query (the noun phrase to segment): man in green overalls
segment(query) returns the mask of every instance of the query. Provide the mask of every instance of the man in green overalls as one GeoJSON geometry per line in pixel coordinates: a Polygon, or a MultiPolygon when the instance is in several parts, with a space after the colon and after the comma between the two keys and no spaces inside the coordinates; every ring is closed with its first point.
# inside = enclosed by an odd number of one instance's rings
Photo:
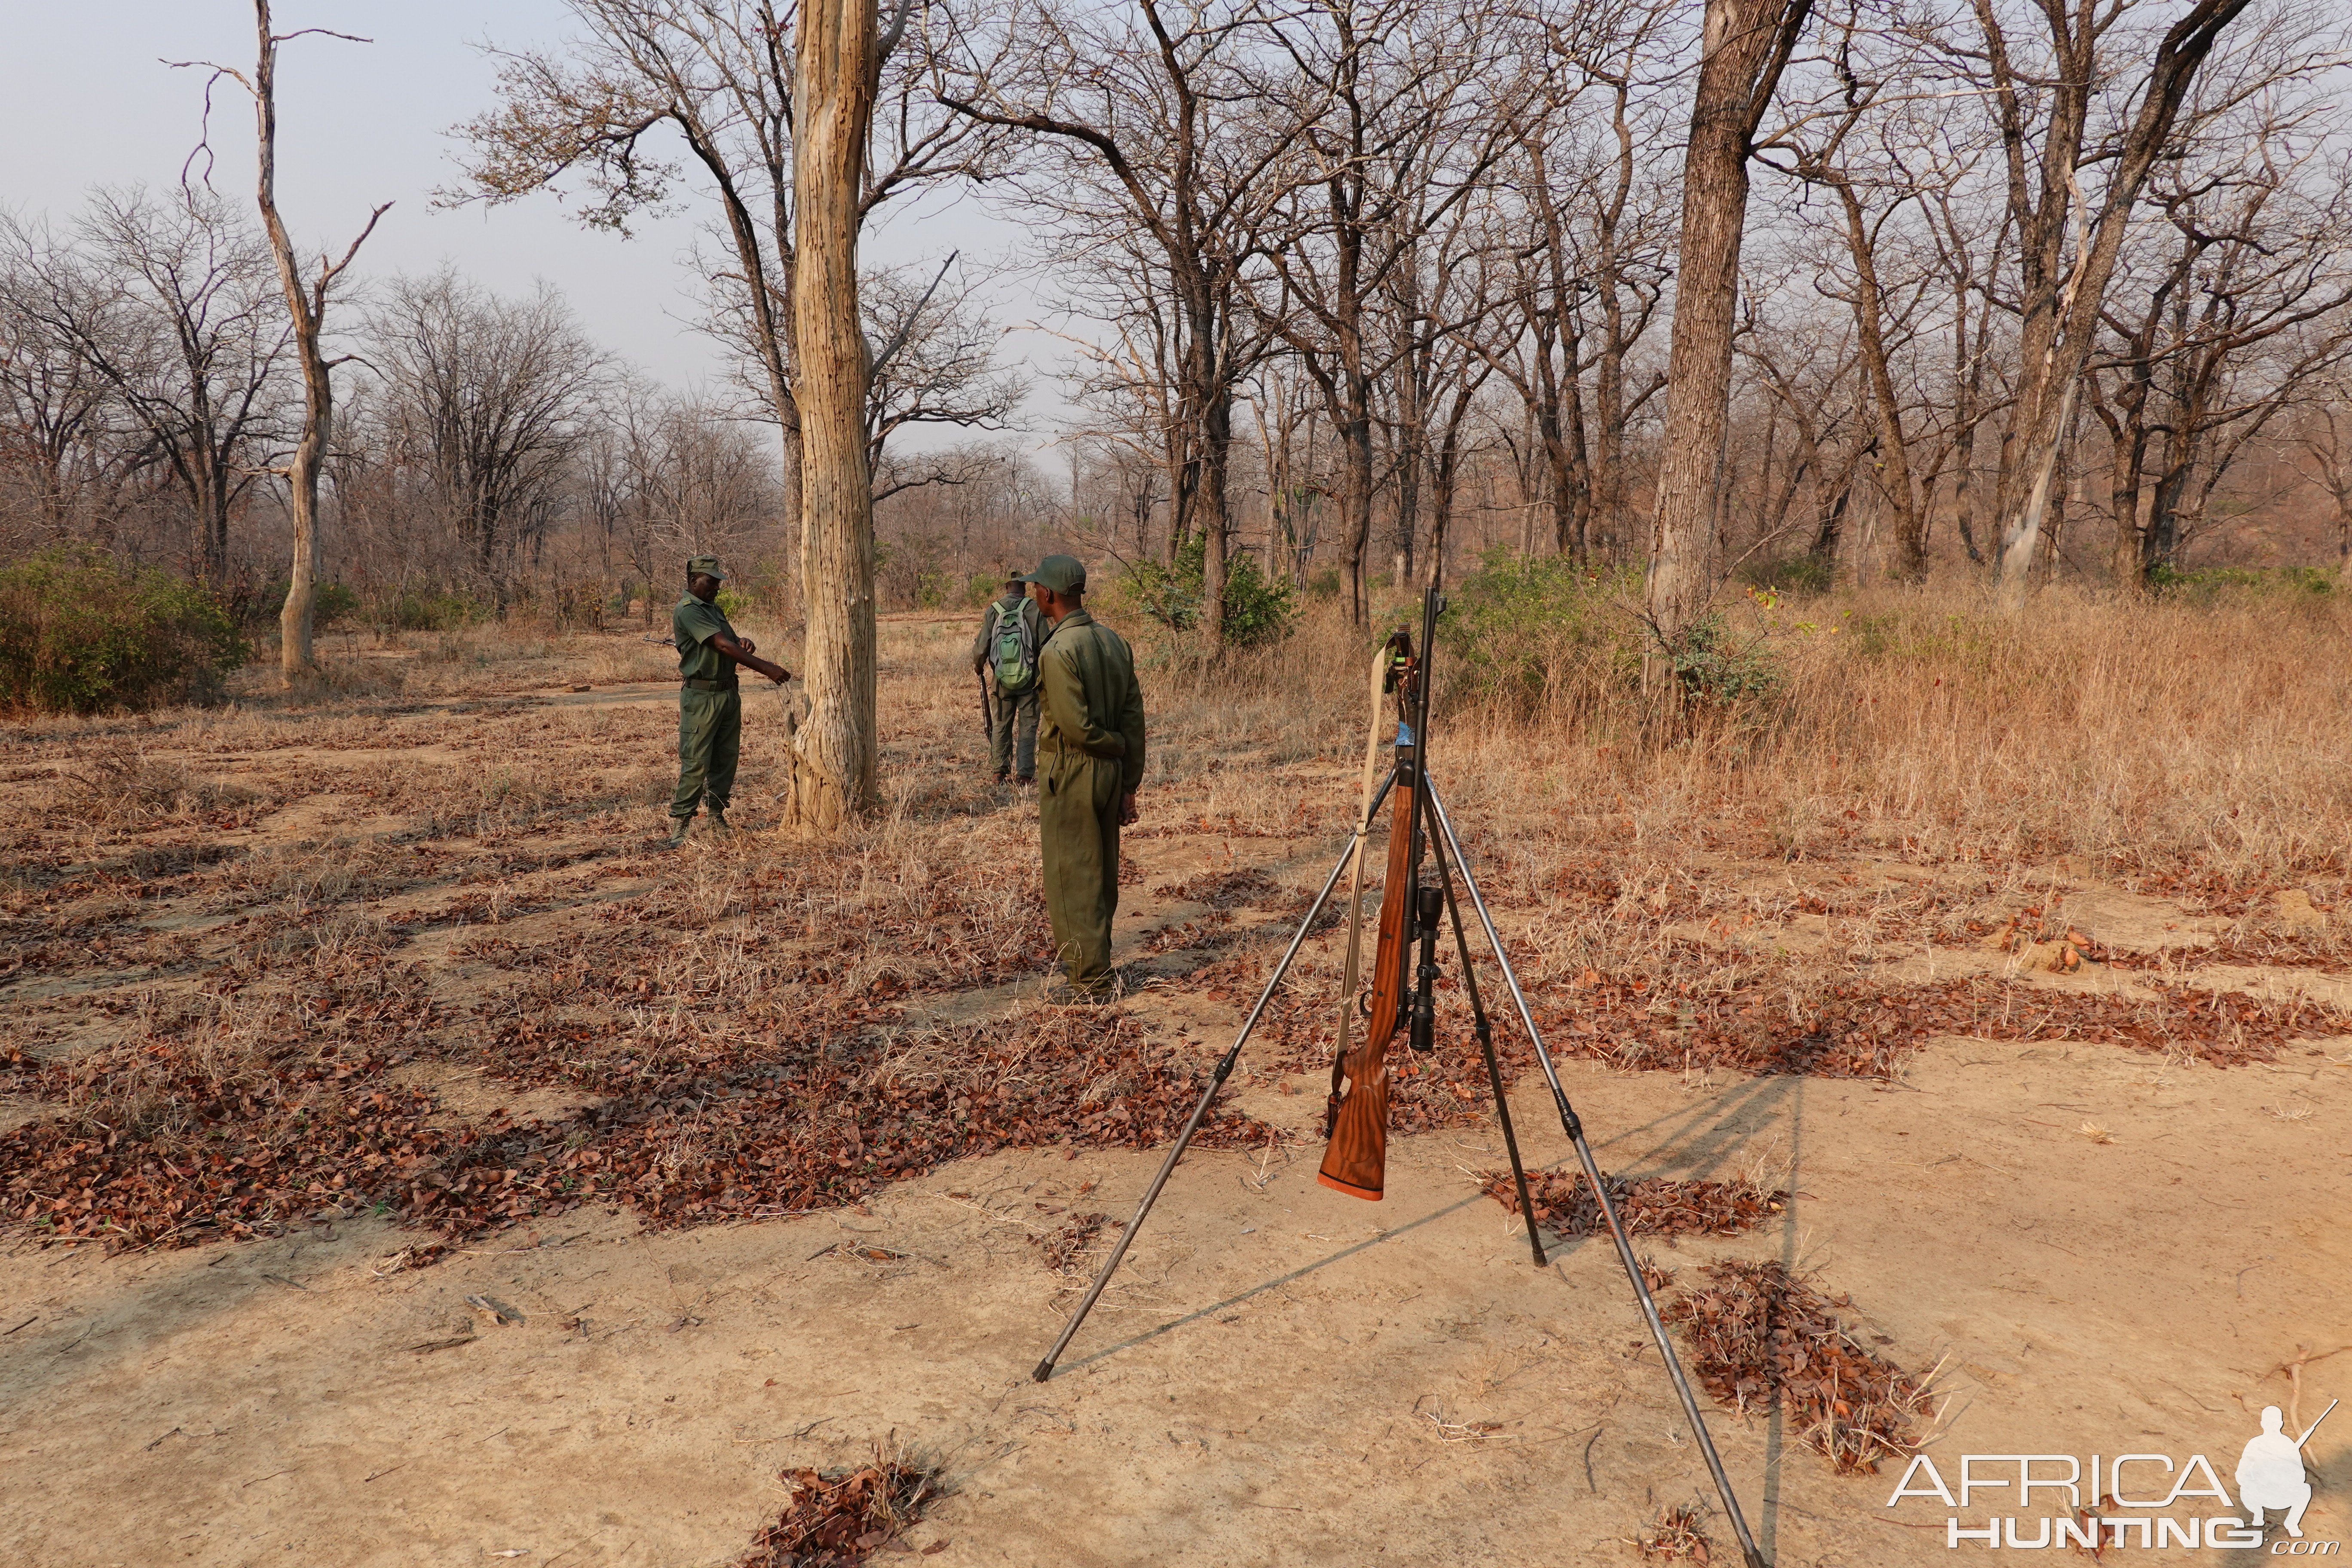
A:
{"type": "Polygon", "coordinates": [[[736,667],[749,668],[780,684],[792,678],[782,668],[758,657],[752,640],[739,636],[714,602],[725,575],[718,557],[698,554],[687,563],[687,593],[673,611],[673,634],[680,662],[679,779],[671,806],[672,830],[667,843],[673,847],[685,843],[698,809],[707,803],[713,826],[723,831],[740,752],[741,708],[736,667]]]}
{"type": "Polygon", "coordinates": [[[1074,998],[1096,1002],[1111,996],[1110,934],[1117,904],[1119,828],[1134,821],[1147,750],[1143,705],[1129,645],[1117,633],[1096,623],[1084,608],[1085,567],[1073,557],[1059,554],[1047,557],[1026,580],[1050,628],[1038,657],[1042,717],[1037,746],[1040,828],[1046,898],[1057,952],[1074,998]]]}

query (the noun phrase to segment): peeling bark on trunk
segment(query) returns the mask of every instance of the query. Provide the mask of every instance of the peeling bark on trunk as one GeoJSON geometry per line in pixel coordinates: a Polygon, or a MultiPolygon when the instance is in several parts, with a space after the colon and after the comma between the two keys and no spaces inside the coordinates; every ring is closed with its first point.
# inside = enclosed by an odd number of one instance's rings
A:
{"type": "Polygon", "coordinates": [[[811,710],[794,737],[790,820],[803,832],[835,832],[872,804],[877,757],[874,552],[866,408],[870,353],[859,320],[856,265],[859,212],[877,67],[878,23],[873,0],[813,0],[802,8],[796,41],[794,178],[799,215],[793,268],[794,396],[800,419],[803,591],[806,616],[802,669],[811,710]]]}

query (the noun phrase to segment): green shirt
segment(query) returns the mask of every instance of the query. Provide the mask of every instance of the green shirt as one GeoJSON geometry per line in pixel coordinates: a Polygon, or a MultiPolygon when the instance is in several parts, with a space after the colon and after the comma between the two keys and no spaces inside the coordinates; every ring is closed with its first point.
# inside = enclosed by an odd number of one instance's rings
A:
{"type": "Polygon", "coordinates": [[[1138,790],[1144,773],[1146,737],[1143,704],[1129,645],[1117,633],[1097,623],[1080,609],[1064,617],[1050,632],[1039,655],[1041,712],[1038,743],[1040,751],[1075,750],[1095,757],[1122,761],[1122,794],[1138,790]]]}
{"type": "Polygon", "coordinates": [[[735,665],[709,643],[714,635],[740,640],[724,614],[713,604],[708,604],[689,595],[681,599],[673,611],[673,635],[679,658],[681,679],[708,679],[730,686],[737,683],[735,665]]]}

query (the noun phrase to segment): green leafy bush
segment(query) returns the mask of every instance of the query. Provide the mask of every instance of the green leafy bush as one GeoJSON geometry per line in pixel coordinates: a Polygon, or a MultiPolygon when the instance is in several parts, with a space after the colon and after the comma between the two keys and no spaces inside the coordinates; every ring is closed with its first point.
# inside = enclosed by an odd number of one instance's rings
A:
{"type": "Polygon", "coordinates": [[[1737,579],[1749,585],[1801,596],[1817,596],[1830,593],[1836,586],[1835,563],[1810,550],[1785,555],[1749,559],[1740,563],[1734,574],[1737,579]]]}
{"type": "Polygon", "coordinates": [[[2218,567],[2184,571],[2166,563],[2158,563],[2149,574],[2149,586],[2161,596],[2209,603],[2232,592],[2249,595],[2307,595],[2322,598],[2339,590],[2341,584],[2336,573],[2326,569],[2308,566],[2276,568],[2218,567]]]}
{"type": "Polygon", "coordinates": [[[490,618],[490,609],[468,595],[453,593],[404,589],[378,606],[375,618],[385,627],[397,630],[445,632],[490,618]]]}
{"type": "Polygon", "coordinates": [[[225,675],[248,658],[249,647],[221,599],[205,587],[155,569],[127,572],[96,551],[53,550],[0,567],[0,708],[83,712],[209,700],[220,693],[225,675]]]}
{"type": "Polygon", "coordinates": [[[360,596],[351,588],[340,583],[327,583],[316,589],[314,625],[322,628],[355,617],[362,607],[360,596]]]}
{"type": "Polygon", "coordinates": [[[1785,680],[1762,636],[1740,640],[1720,612],[1710,612],[1690,624],[1664,649],[1686,696],[1709,707],[1727,708],[1761,701],[1780,690],[1785,680]]]}
{"type": "Polygon", "coordinates": [[[915,598],[917,607],[929,610],[982,609],[1002,591],[1003,584],[995,574],[988,573],[959,574],[948,568],[926,568],[916,574],[915,598]]]}
{"type": "Polygon", "coordinates": [[[1590,710],[1633,690],[1640,674],[1639,624],[1617,605],[1621,595],[1638,587],[1638,573],[1591,572],[1565,557],[1522,557],[1507,549],[1487,552],[1479,567],[1450,591],[1439,637],[1464,683],[1482,697],[1527,710],[1548,705],[1590,710]]]}
{"type": "MultiPolygon", "coordinates": [[[[1228,645],[1247,647],[1276,644],[1290,635],[1297,614],[1296,590],[1286,578],[1267,576],[1254,555],[1245,552],[1230,557],[1224,588],[1224,633],[1228,645]]],[[[1196,534],[1182,545],[1172,566],[1146,562],[1130,565],[1120,576],[1119,586],[1142,613],[1172,630],[1189,631],[1197,624],[1205,595],[1205,539],[1196,534]]]]}

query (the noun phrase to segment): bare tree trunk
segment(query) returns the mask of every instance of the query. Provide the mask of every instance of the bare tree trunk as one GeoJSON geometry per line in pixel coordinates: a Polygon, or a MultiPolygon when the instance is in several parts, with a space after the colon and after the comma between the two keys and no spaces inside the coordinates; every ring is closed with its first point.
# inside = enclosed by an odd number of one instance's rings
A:
{"type": "Polygon", "coordinates": [[[877,759],[876,640],[872,503],[866,419],[870,353],[859,321],[856,262],[859,213],[878,58],[878,24],[874,0],[808,0],[801,11],[796,42],[794,183],[799,203],[793,300],[801,441],[803,594],[806,616],[802,676],[807,686],[811,711],[795,736],[790,819],[803,831],[835,831],[872,803],[877,759]]]}
{"type": "Polygon", "coordinates": [[[2117,264],[2130,216],[2152,167],[2164,150],[2194,78],[2221,33],[2251,0],[2200,0],[2168,31],[2159,45],[2132,122],[2122,138],[2098,221],[2055,305],[2049,335],[2037,353],[2029,339],[2018,399],[2019,468],[2025,480],[2023,490],[2004,506],[1998,596],[2004,609],[2021,609],[2049,511],[2061,450],[2074,422],[2080,382],[2100,321],[2106,288],[2117,264]]]}
{"type": "Polygon", "coordinates": [[[1199,514],[1203,536],[1203,605],[1202,627],[1212,650],[1223,648],[1224,641],[1224,603],[1230,541],[1230,521],[1227,510],[1227,477],[1232,438],[1232,399],[1229,391],[1221,388],[1209,395],[1202,422],[1202,447],[1200,472],[1199,514]]]}
{"type": "Polygon", "coordinates": [[[1895,384],[1884,335],[1884,301],[1876,268],[1875,241],[1850,178],[1841,172],[1822,176],[1837,191],[1845,217],[1849,250],[1857,274],[1853,308],[1860,353],[1876,416],[1885,467],[1882,489],[1894,510],[1897,535],[1895,576],[1903,583],[1923,583],[1927,574],[1927,517],[1912,475],[1899,395],[1895,384]]]}
{"type": "Polygon", "coordinates": [[[330,365],[322,357],[320,342],[330,290],[390,204],[378,206],[338,264],[322,263],[316,281],[306,292],[294,248],[275,202],[275,64],[279,37],[272,29],[270,0],[255,0],[257,42],[256,72],[249,87],[256,105],[257,145],[257,199],[290,314],[305,391],[303,425],[286,473],[293,536],[288,595],[281,610],[280,676],[289,687],[316,669],[313,644],[319,547],[317,510],[320,472],[332,437],[333,405],[330,365]]]}
{"type": "Polygon", "coordinates": [[[1701,61],[1684,170],[1681,241],[1662,454],[1645,587],[1645,609],[1657,643],[1644,653],[1644,687],[1664,694],[1672,677],[1670,650],[1704,612],[1710,590],[1706,574],[1716,525],[1716,482],[1727,425],[1739,259],[1748,191],[1748,165],[1753,135],[1811,6],[1811,0],[1706,0],[1701,61]]]}

